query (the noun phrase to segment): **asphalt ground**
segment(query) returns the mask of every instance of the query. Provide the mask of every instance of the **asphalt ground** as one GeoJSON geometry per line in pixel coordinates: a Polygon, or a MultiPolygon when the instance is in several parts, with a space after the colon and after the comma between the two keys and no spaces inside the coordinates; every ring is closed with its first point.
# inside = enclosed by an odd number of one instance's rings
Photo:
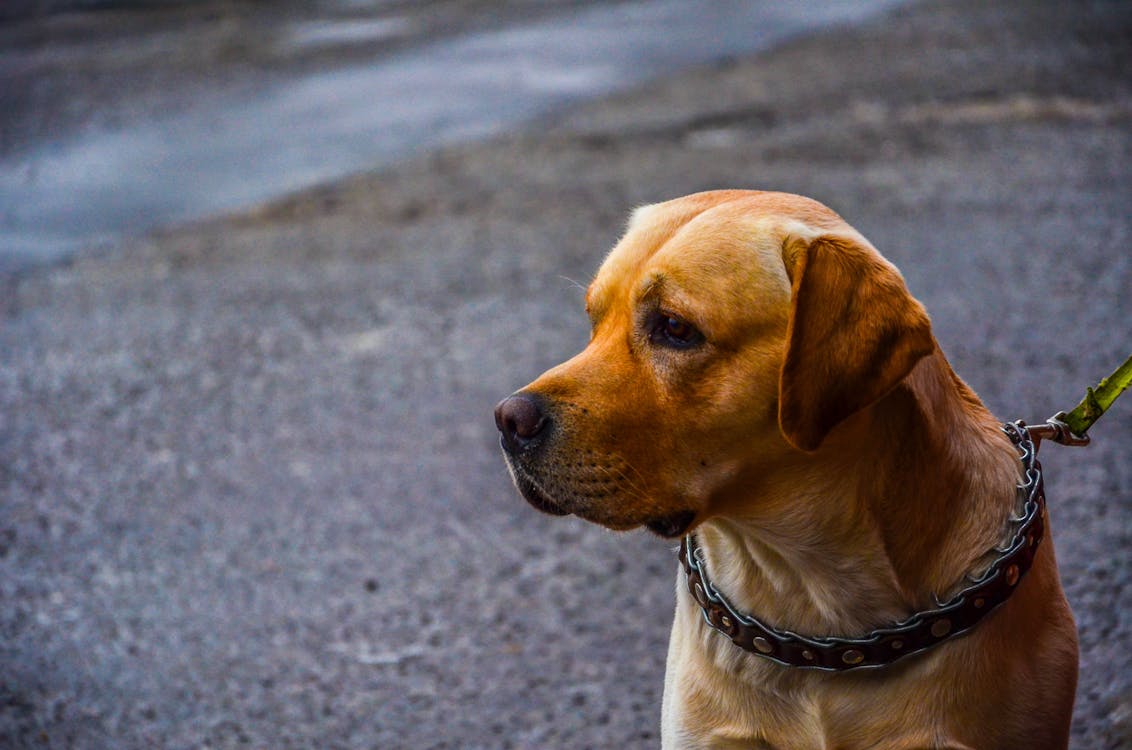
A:
{"type": "MultiPolygon", "coordinates": [[[[901,267],[956,369],[1001,418],[1036,421],[1070,406],[1132,351],[1132,75],[1132,16],[1123,3],[967,2],[918,4],[856,29],[837,29],[551,117],[515,135],[441,152],[304,193],[252,212],[171,229],[54,267],[4,276],[0,295],[0,746],[20,748],[655,748],[676,562],[670,543],[537,514],[509,487],[490,411],[498,399],[582,346],[587,335],[580,290],[636,205],[712,187],[770,188],[808,194],[835,208],[901,267]]],[[[1073,731],[1076,750],[1132,747],[1132,499],[1132,403],[1118,402],[1085,449],[1043,447],[1054,539],[1064,584],[1079,621],[1083,661],[1073,731]]]]}

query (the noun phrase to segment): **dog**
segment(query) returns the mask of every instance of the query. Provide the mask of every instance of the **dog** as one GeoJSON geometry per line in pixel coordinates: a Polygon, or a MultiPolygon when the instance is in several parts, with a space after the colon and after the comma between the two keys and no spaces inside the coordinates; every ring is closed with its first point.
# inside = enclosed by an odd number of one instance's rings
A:
{"type": "MultiPolygon", "coordinates": [[[[909,292],[899,271],[835,212],[810,198],[775,192],[713,190],[637,209],[585,293],[592,334],[586,349],[499,403],[494,413],[508,467],[522,497],[542,512],[579,517],[617,531],[644,527],[666,539],[684,538],[696,566],[678,572],[677,603],[667,657],[661,717],[662,748],[872,748],[1025,749],[1066,748],[1077,677],[1077,637],[1049,539],[1028,554],[1030,567],[1020,581],[1017,566],[997,575],[1006,600],[986,615],[964,605],[979,621],[958,637],[949,637],[952,621],[930,615],[981,576],[1010,533],[1024,479],[1020,450],[940,352],[924,307],[909,292]],[[885,664],[872,643],[899,648],[916,627],[931,647],[885,664]],[[734,620],[743,618],[757,634],[741,649],[734,620]],[[867,645],[838,650],[823,638],[867,645]],[[789,646],[801,665],[780,663],[789,646]],[[807,667],[817,651],[826,669],[807,667]]],[[[1049,522],[1043,509],[1032,513],[1031,549],[1049,522]]]]}

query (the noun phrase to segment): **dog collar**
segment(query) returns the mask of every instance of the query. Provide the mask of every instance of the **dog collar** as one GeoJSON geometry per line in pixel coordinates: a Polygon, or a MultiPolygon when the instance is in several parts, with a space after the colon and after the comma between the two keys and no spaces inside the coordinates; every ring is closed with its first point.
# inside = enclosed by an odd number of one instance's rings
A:
{"type": "Polygon", "coordinates": [[[1003,430],[1019,451],[1024,471],[1024,483],[1018,487],[1020,514],[1011,518],[1013,532],[1007,545],[987,551],[997,557],[979,577],[964,576],[971,584],[937,608],[918,612],[894,625],[874,630],[863,638],[809,637],[774,628],[752,616],[740,614],[714,586],[708,577],[700,548],[691,534],[685,537],[678,551],[689,591],[702,609],[706,624],[727,636],[740,648],[785,666],[835,671],[881,667],[949,640],[968,631],[1009,597],[1030,567],[1044,534],[1045,502],[1042,472],[1036,454],[1037,448],[1024,422],[1003,424],[1003,430]]]}

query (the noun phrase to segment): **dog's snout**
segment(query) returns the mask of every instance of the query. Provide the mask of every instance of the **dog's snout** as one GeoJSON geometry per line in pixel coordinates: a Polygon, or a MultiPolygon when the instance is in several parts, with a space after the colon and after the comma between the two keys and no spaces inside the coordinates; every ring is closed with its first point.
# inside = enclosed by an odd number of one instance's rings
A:
{"type": "Polygon", "coordinates": [[[530,394],[520,393],[504,398],[495,408],[495,418],[497,426],[501,433],[504,447],[512,452],[529,446],[545,429],[549,419],[538,399],[530,394]]]}

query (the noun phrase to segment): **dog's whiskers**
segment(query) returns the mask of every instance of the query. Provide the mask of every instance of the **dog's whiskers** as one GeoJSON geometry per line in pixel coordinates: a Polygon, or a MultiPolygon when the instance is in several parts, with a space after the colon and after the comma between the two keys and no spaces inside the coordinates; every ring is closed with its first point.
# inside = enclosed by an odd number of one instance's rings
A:
{"type": "Polygon", "coordinates": [[[579,290],[584,293],[587,291],[586,286],[575,280],[571,278],[564,275],[560,275],[557,277],[567,282],[573,287],[579,290]]]}

